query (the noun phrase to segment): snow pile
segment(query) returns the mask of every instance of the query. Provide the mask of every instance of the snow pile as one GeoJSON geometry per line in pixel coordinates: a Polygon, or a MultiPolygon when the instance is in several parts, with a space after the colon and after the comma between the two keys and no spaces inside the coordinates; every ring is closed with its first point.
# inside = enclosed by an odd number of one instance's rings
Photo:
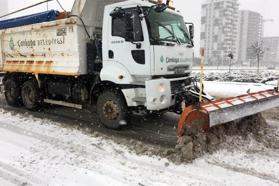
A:
{"type": "Polygon", "coordinates": [[[254,139],[259,141],[265,145],[270,148],[279,148],[279,138],[275,139],[267,138],[266,133],[267,128],[267,124],[265,120],[261,114],[248,117],[236,122],[232,122],[222,125],[211,128],[209,130],[205,131],[199,127],[189,128],[185,135],[178,140],[178,144],[176,147],[176,159],[173,159],[173,161],[180,162],[187,162],[191,161],[208,153],[213,153],[221,148],[223,148],[225,144],[231,144],[231,141],[227,141],[227,136],[240,136],[244,138],[250,135],[252,135],[254,139]]]}
{"type": "Polygon", "coordinates": [[[233,82],[227,82],[209,81],[205,81],[204,84],[204,88],[205,92],[209,94],[211,96],[217,98],[224,98],[237,96],[249,93],[253,93],[261,91],[270,90],[272,90],[276,87],[271,84],[272,85],[268,85],[260,83],[253,83],[233,82]]]}
{"type": "Polygon", "coordinates": [[[276,87],[278,86],[278,80],[272,80],[265,82],[266,85],[270,85],[276,87]]]}
{"type": "MultiPolygon", "coordinates": [[[[227,71],[220,72],[216,72],[206,71],[205,74],[204,89],[207,93],[213,97],[217,98],[221,98],[232,97],[255,92],[273,89],[278,86],[278,80],[277,82],[278,77],[279,77],[277,73],[269,71],[261,71],[259,74],[255,71],[239,71],[225,72],[227,71]]],[[[194,72],[193,74],[197,81],[199,81],[200,74],[194,72]]]]}

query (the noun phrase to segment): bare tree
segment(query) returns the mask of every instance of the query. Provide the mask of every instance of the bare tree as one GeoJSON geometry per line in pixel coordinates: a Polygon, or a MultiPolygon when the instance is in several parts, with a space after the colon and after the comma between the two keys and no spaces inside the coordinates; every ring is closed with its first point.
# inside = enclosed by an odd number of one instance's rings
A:
{"type": "Polygon", "coordinates": [[[258,72],[259,72],[260,66],[260,61],[263,56],[264,52],[264,50],[263,41],[258,41],[254,42],[251,46],[253,53],[256,57],[257,61],[258,72]]]}

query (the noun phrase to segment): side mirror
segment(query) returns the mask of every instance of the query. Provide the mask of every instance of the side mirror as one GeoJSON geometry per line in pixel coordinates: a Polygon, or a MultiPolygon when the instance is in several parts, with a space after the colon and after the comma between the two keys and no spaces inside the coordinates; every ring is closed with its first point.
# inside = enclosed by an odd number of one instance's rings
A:
{"type": "Polygon", "coordinates": [[[189,28],[190,39],[194,39],[194,24],[191,24],[190,23],[189,28]]]}

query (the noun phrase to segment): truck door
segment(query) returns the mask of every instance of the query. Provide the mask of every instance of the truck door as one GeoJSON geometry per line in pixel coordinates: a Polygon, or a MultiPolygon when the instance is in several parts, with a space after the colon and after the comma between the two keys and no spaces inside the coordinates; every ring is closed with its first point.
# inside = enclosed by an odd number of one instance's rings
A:
{"type": "Polygon", "coordinates": [[[111,23],[111,27],[109,37],[108,50],[106,54],[109,62],[119,63],[127,69],[131,75],[139,76],[150,75],[151,71],[150,66],[150,50],[147,34],[146,32],[143,32],[143,30],[147,30],[146,25],[144,22],[146,20],[141,20],[138,13],[135,8],[131,9],[124,9],[117,13],[115,15],[111,14],[110,19],[111,23]]]}

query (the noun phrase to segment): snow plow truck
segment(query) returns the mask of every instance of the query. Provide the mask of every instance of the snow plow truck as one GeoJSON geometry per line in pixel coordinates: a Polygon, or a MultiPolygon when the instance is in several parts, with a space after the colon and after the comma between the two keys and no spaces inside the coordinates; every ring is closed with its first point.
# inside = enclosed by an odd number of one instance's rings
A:
{"type": "Polygon", "coordinates": [[[279,97],[278,88],[220,100],[214,100],[200,90],[191,74],[192,63],[194,54],[193,48],[194,24],[186,22],[183,17],[172,5],[172,0],[167,2],[142,0],[76,0],[71,12],[58,12],[53,10],[7,20],[0,21],[0,59],[1,71],[6,72],[3,80],[5,97],[8,104],[12,106],[23,106],[30,110],[37,110],[45,103],[81,109],[95,106],[101,123],[108,128],[117,129],[124,125],[128,124],[127,118],[130,113],[137,112],[155,113],[168,111],[182,114],[177,129],[177,136],[183,136],[187,126],[201,124],[204,128],[211,127],[261,112],[279,105],[279,97]],[[203,102],[199,99],[201,95],[203,102]]]}

